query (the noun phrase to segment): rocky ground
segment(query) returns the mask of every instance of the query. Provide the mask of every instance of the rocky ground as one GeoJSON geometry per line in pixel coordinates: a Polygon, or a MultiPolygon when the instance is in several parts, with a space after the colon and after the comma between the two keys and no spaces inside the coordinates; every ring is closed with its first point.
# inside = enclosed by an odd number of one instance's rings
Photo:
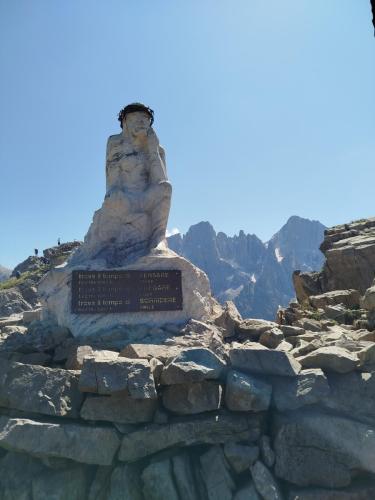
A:
{"type": "Polygon", "coordinates": [[[320,274],[299,274],[295,276],[298,300],[279,313],[278,322],[241,318],[233,303],[228,302],[212,321],[204,323],[193,320],[181,327],[167,325],[163,328],[136,327],[108,332],[82,345],[64,328],[38,320],[38,312],[32,311],[2,318],[0,324],[0,499],[112,500],[116,499],[237,500],[253,499],[328,500],[362,500],[375,498],[375,305],[373,221],[368,220],[328,230],[323,244],[328,260],[320,274]]]}

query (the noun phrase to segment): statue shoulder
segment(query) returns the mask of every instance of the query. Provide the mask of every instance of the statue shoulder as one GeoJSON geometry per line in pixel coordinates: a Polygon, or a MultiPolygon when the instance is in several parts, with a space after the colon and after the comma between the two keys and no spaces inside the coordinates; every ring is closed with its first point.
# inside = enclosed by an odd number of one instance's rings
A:
{"type": "Polygon", "coordinates": [[[122,134],[120,133],[121,134],[116,134],[109,136],[108,141],[107,139],[107,144],[108,146],[113,144],[117,144],[121,142],[122,140],[122,134]]]}

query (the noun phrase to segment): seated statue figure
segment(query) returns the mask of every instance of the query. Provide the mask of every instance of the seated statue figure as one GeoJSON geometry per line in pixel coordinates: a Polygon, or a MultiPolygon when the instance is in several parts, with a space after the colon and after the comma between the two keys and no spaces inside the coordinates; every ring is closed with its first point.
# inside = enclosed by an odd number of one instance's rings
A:
{"type": "Polygon", "coordinates": [[[106,164],[106,193],[103,205],[95,214],[83,245],[75,258],[103,258],[111,265],[121,265],[148,252],[162,244],[166,246],[166,229],[170,207],[172,189],[167,177],[165,154],[152,127],[154,115],[151,109],[140,103],[133,103],[123,108],[118,115],[122,130],[120,134],[110,136],[107,143],[106,164]]]}

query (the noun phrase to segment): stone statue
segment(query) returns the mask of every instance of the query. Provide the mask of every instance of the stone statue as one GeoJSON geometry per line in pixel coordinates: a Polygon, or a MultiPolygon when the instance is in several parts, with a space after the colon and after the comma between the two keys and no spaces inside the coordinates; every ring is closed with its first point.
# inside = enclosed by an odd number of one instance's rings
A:
{"type": "MultiPolygon", "coordinates": [[[[68,327],[75,337],[86,337],[99,335],[118,335],[138,343],[149,330],[142,328],[138,329],[137,325],[161,326],[167,324],[182,325],[191,319],[204,320],[211,318],[217,304],[211,294],[209,281],[205,273],[186,259],[169,249],[166,240],[166,230],[171,200],[171,185],[168,181],[164,151],[153,129],[153,110],[139,103],[133,103],[122,109],[119,114],[122,132],[108,138],[106,160],[106,192],[102,206],[94,214],[93,220],[81,246],[75,250],[64,264],[54,267],[42,280],[38,288],[42,309],[42,319],[55,322],[62,326],[68,327]],[[80,314],[73,311],[72,283],[74,271],[111,271],[119,272],[132,271],[179,271],[181,278],[182,301],[181,308],[165,310],[140,310],[125,312],[97,312],[80,314]]],[[[146,282],[143,300],[153,300],[161,295],[146,282]]],[[[85,300],[93,301],[98,306],[101,299],[88,290],[85,300]]],[[[173,288],[168,290],[173,297],[173,288]]],[[[126,300],[125,294],[120,300],[126,300]]]]}
{"type": "Polygon", "coordinates": [[[135,259],[162,244],[166,246],[165,238],[171,200],[172,187],[168,181],[164,151],[152,126],[153,120],[153,110],[139,103],[133,103],[120,110],[119,117],[122,133],[108,137],[106,163],[106,195],[101,209],[97,211],[82,248],[77,254],[75,258],[104,258],[108,264],[117,266],[135,259]]]}

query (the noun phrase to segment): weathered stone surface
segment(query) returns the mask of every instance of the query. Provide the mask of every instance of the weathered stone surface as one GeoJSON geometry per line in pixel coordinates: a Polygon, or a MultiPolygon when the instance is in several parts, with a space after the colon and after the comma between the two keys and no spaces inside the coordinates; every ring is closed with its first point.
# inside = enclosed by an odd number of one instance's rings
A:
{"type": "Polygon", "coordinates": [[[75,418],[79,416],[79,411],[83,398],[78,389],[78,373],[61,369],[24,364],[2,360],[0,364],[0,406],[26,411],[45,414],[48,415],[75,418]]]}
{"type": "Polygon", "coordinates": [[[366,471],[374,474],[375,468],[375,429],[363,424],[345,418],[315,413],[296,415],[293,420],[285,421],[280,420],[277,425],[278,429],[274,444],[276,459],[275,471],[277,476],[299,486],[319,486],[331,488],[349,486],[353,471],[366,471]]]}
{"type": "Polygon", "coordinates": [[[199,496],[195,483],[195,479],[193,470],[189,456],[187,453],[182,453],[184,454],[177,455],[172,458],[173,473],[175,480],[176,487],[178,491],[179,497],[180,499],[189,500],[197,500],[199,496]]]}
{"type": "Polygon", "coordinates": [[[296,376],[301,369],[300,363],[293,358],[290,354],[282,351],[271,350],[257,343],[251,343],[244,346],[237,344],[233,344],[233,346],[229,351],[230,360],[233,368],[246,372],[271,375],[296,376]]]}
{"type": "Polygon", "coordinates": [[[0,316],[9,316],[13,314],[21,313],[24,311],[33,309],[32,307],[23,297],[20,291],[16,288],[11,288],[7,289],[0,290],[0,316]]]}
{"type": "Polygon", "coordinates": [[[225,363],[209,349],[205,348],[190,348],[184,350],[165,367],[161,376],[161,383],[166,385],[179,384],[193,382],[200,382],[209,379],[219,379],[226,367],[225,363]]]}
{"type": "Polygon", "coordinates": [[[329,400],[330,389],[325,374],[319,369],[307,369],[302,371],[294,378],[290,378],[274,377],[272,381],[273,391],[273,403],[279,411],[294,410],[303,406],[317,403],[322,401],[327,397],[329,400]]]}
{"type": "Polygon", "coordinates": [[[232,441],[254,441],[260,437],[264,421],[264,416],[260,414],[246,415],[212,414],[191,418],[187,418],[177,422],[172,422],[166,425],[150,425],[140,430],[124,435],[119,454],[119,459],[123,461],[134,461],[162,450],[176,446],[189,446],[199,444],[217,444],[232,441]]]}
{"type": "Polygon", "coordinates": [[[369,373],[353,372],[348,374],[337,374],[331,373],[327,374],[328,381],[330,388],[330,393],[326,396],[322,402],[324,406],[348,417],[360,420],[375,427],[375,373],[369,373]]]}
{"type": "Polygon", "coordinates": [[[270,403],[272,391],[272,386],[261,380],[260,380],[253,376],[244,374],[240,372],[232,370],[228,374],[226,382],[225,395],[225,403],[228,409],[235,411],[254,411],[254,412],[267,410],[270,403]]]}
{"type": "Polygon", "coordinates": [[[47,321],[38,322],[36,321],[29,325],[27,331],[22,331],[14,330],[0,339],[0,351],[8,351],[25,353],[40,352],[48,351],[54,349],[72,335],[67,328],[57,326],[55,323],[47,321]]]}
{"type": "Polygon", "coordinates": [[[258,492],[264,500],[282,500],[283,496],[277,481],[269,470],[261,461],[257,461],[254,465],[251,466],[251,472],[255,487],[258,492]]]}
{"type": "Polygon", "coordinates": [[[116,359],[119,355],[116,351],[100,350],[96,350],[89,346],[81,345],[83,346],[78,346],[70,351],[65,365],[66,369],[77,370],[82,370],[84,359],[87,357],[95,358],[97,360],[109,360],[116,359]]]}
{"type": "Polygon", "coordinates": [[[230,301],[225,301],[223,311],[221,315],[215,319],[215,323],[219,326],[224,329],[224,337],[230,337],[234,335],[237,328],[243,320],[234,302],[230,301]]]}
{"type": "Polygon", "coordinates": [[[26,454],[10,452],[0,459],[0,498],[3,500],[30,500],[31,496],[32,482],[34,478],[43,473],[46,473],[46,469],[41,462],[41,461],[26,454]]]}
{"type": "Polygon", "coordinates": [[[273,467],[275,460],[275,455],[273,450],[271,446],[271,441],[269,436],[265,435],[264,435],[260,437],[259,443],[260,451],[262,462],[269,468],[273,467]]]}
{"type": "Polygon", "coordinates": [[[252,446],[230,442],[224,445],[224,453],[227,460],[234,472],[238,474],[243,472],[249,468],[259,457],[259,448],[256,446],[252,446]]]}
{"type": "Polygon", "coordinates": [[[81,391],[86,392],[98,393],[104,395],[108,395],[127,390],[133,399],[154,399],[157,397],[154,380],[151,371],[150,363],[146,360],[132,360],[127,358],[119,357],[115,359],[101,360],[93,358],[85,358],[79,381],[79,387],[81,391]]]}
{"type": "Polygon", "coordinates": [[[371,311],[375,310],[375,284],[374,282],[373,286],[367,289],[362,299],[361,300],[361,306],[365,309],[371,311]]]}
{"type": "Polygon", "coordinates": [[[122,500],[126,499],[133,500],[142,500],[143,498],[141,487],[141,481],[139,471],[134,466],[128,465],[122,465],[115,468],[111,476],[108,498],[106,495],[106,500],[122,500]]]}
{"type": "Polygon", "coordinates": [[[167,459],[162,461],[152,463],[145,468],[142,473],[143,489],[144,498],[152,500],[179,500],[179,498],[173,477],[171,461],[167,459]]]}
{"type": "Polygon", "coordinates": [[[27,325],[33,321],[39,321],[41,318],[41,310],[40,308],[29,311],[24,311],[23,314],[23,323],[27,325]]]}
{"type": "Polygon", "coordinates": [[[80,414],[83,419],[96,421],[106,421],[127,424],[146,422],[151,422],[157,407],[157,400],[153,399],[135,399],[130,397],[126,390],[122,393],[110,396],[88,396],[84,402],[80,414]]]}
{"type": "Polygon", "coordinates": [[[159,359],[155,358],[151,358],[149,362],[150,362],[150,367],[155,383],[155,384],[159,384],[162,372],[164,368],[164,365],[159,359]]]}
{"type": "Polygon", "coordinates": [[[164,363],[174,358],[179,354],[182,349],[183,348],[179,346],[169,345],[145,344],[129,344],[120,352],[119,356],[134,359],[146,359],[151,360],[152,358],[156,358],[164,363]]]}
{"type": "Polygon", "coordinates": [[[375,498],[375,486],[374,481],[368,480],[369,481],[364,480],[362,481],[358,481],[343,489],[335,489],[313,488],[304,489],[300,488],[291,488],[288,495],[288,500],[369,500],[375,498]]]}
{"type": "Polygon", "coordinates": [[[75,466],[76,467],[64,470],[50,471],[35,478],[32,483],[32,496],[33,500],[81,500],[85,498],[88,485],[88,475],[84,468],[75,466]]]}
{"type": "Polygon", "coordinates": [[[203,476],[206,486],[208,498],[210,500],[232,500],[233,493],[235,489],[235,484],[231,476],[229,466],[226,460],[221,447],[219,445],[211,448],[205,453],[200,458],[203,476]]]}
{"type": "Polygon", "coordinates": [[[87,500],[107,500],[110,484],[110,480],[113,469],[111,466],[98,466],[93,480],[90,486],[88,494],[87,500]]]}
{"type": "Polygon", "coordinates": [[[27,419],[8,418],[0,415],[0,447],[13,451],[26,453],[38,457],[53,457],[70,459],[82,463],[104,465],[110,465],[119,446],[119,441],[116,431],[110,428],[87,426],[70,423],[55,423],[39,422],[27,419]]]}
{"type": "Polygon", "coordinates": [[[293,346],[292,344],[284,340],[280,342],[276,348],[278,350],[285,352],[290,352],[293,350],[293,346]]]}
{"type": "Polygon", "coordinates": [[[284,339],[284,335],[282,331],[278,328],[273,328],[264,332],[260,335],[259,342],[263,345],[272,349],[275,349],[284,339]]]}
{"type": "Polygon", "coordinates": [[[163,405],[170,411],[177,414],[195,414],[219,409],[221,403],[222,389],[221,385],[215,381],[203,381],[199,382],[167,386],[163,389],[162,396],[163,405]]]}
{"type": "Polygon", "coordinates": [[[258,494],[253,483],[254,482],[249,482],[236,493],[233,499],[234,500],[261,500],[261,498],[258,494]]]}
{"type": "Polygon", "coordinates": [[[278,327],[277,323],[260,319],[246,319],[240,323],[237,327],[239,333],[243,336],[249,337],[251,339],[259,339],[260,335],[264,332],[275,327],[278,327]]]}
{"type": "Polygon", "coordinates": [[[326,372],[330,371],[340,373],[347,373],[355,370],[358,364],[358,357],[354,354],[343,348],[334,346],[328,346],[326,347],[322,347],[302,357],[299,357],[298,360],[304,368],[319,368],[326,372]]]}
{"type": "Polygon", "coordinates": [[[279,325],[278,327],[283,333],[285,337],[293,336],[297,336],[305,333],[305,331],[303,328],[295,326],[289,325],[279,325]]]}
{"type": "Polygon", "coordinates": [[[343,304],[348,307],[353,308],[359,305],[360,298],[360,294],[358,290],[352,289],[345,290],[336,290],[328,292],[322,294],[309,297],[309,301],[312,306],[316,308],[324,308],[327,306],[332,306],[340,304],[343,304]]]}

